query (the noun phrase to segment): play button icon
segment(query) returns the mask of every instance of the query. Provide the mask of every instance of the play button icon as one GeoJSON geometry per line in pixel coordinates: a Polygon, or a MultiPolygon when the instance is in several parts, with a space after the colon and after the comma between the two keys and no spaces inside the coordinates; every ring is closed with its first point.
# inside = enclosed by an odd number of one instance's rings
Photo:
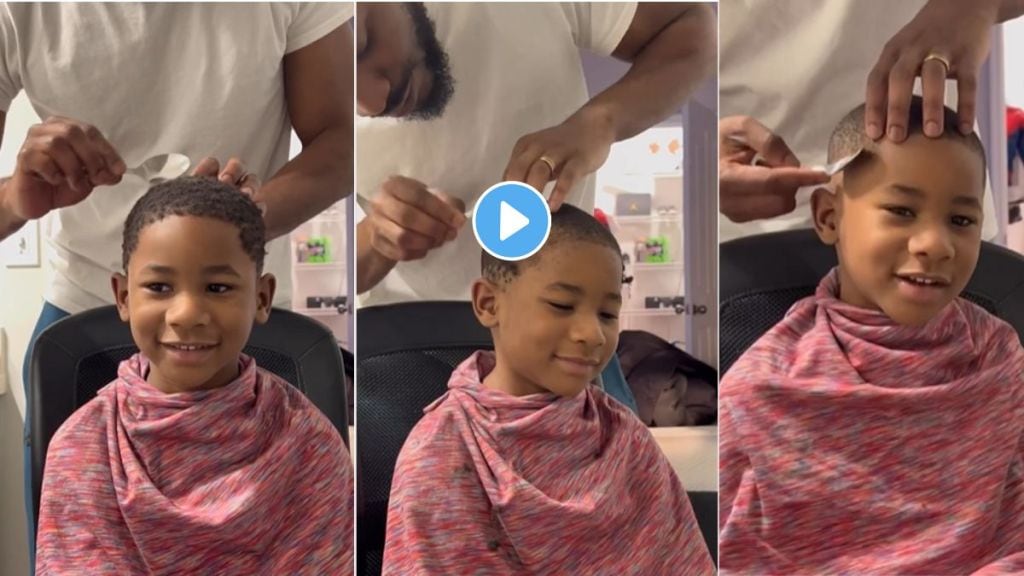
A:
{"type": "Polygon", "coordinates": [[[472,220],[474,234],[481,247],[496,258],[513,261],[525,259],[537,252],[547,239],[550,232],[551,216],[547,203],[541,194],[531,186],[518,182],[500,182],[486,190],[476,203],[472,220]]]}
{"type": "Polygon", "coordinates": [[[529,225],[529,219],[505,201],[501,201],[499,213],[499,240],[503,242],[508,238],[529,225]]]}

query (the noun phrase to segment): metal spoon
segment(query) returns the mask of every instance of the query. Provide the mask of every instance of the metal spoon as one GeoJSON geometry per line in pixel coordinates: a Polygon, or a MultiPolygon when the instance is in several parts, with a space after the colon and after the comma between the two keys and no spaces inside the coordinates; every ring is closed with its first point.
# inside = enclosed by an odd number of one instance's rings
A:
{"type": "Polygon", "coordinates": [[[146,182],[151,186],[179,177],[185,174],[191,166],[191,161],[188,156],[178,153],[170,153],[150,157],[135,167],[129,169],[125,172],[125,176],[134,176],[146,182]]]}
{"type": "Polygon", "coordinates": [[[820,168],[820,170],[826,173],[827,175],[832,176],[840,172],[854,160],[863,152],[863,148],[859,148],[851,154],[841,158],[820,168]]]}

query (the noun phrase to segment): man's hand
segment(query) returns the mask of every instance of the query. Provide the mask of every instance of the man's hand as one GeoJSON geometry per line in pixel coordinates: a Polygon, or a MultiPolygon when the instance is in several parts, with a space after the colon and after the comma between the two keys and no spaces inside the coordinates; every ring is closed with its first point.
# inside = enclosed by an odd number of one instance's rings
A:
{"type": "Polygon", "coordinates": [[[267,207],[259,194],[262,183],[258,176],[248,172],[244,163],[237,158],[231,157],[222,169],[219,162],[215,157],[206,157],[199,162],[190,175],[215,178],[224,183],[234,186],[253,200],[265,215],[267,207]]]}
{"type": "Polygon", "coordinates": [[[519,139],[514,147],[502,179],[525,182],[541,192],[549,181],[555,180],[556,184],[549,198],[549,204],[552,211],[558,210],[573,187],[578,181],[595,171],[605,162],[616,136],[609,123],[584,109],[564,122],[556,126],[526,135],[519,139]]]}
{"type": "Polygon", "coordinates": [[[405,261],[423,258],[430,251],[455,238],[459,229],[466,223],[465,206],[462,201],[429,189],[422,182],[399,176],[393,176],[382,184],[377,194],[371,201],[371,206],[365,221],[369,232],[370,247],[380,255],[392,261],[405,261]]]}
{"type": "Polygon", "coordinates": [[[40,218],[52,210],[77,204],[86,198],[96,186],[117,184],[126,170],[125,164],[115,149],[94,126],[68,118],[52,117],[41,123],[32,126],[18,154],[14,173],[8,182],[5,197],[12,213],[17,217],[26,220],[40,218]]]}
{"type": "Polygon", "coordinates": [[[921,75],[922,83],[924,134],[933,137],[941,135],[945,128],[943,114],[945,82],[947,78],[957,80],[958,113],[960,124],[957,128],[965,135],[973,131],[976,111],[977,88],[980,69],[989,51],[990,30],[999,18],[1009,15],[1002,12],[1002,0],[930,0],[915,17],[887,43],[867,79],[865,129],[869,137],[877,139],[886,134],[894,143],[906,139],[909,111],[915,78],[921,75]]]}
{"type": "Polygon", "coordinates": [[[783,140],[753,118],[742,116],[721,118],[719,125],[719,175],[720,211],[733,221],[738,223],[784,215],[795,210],[795,194],[800,187],[827,183],[831,178],[822,171],[801,168],[798,160],[783,140]],[[750,164],[757,155],[763,160],[756,165],[750,164]]]}

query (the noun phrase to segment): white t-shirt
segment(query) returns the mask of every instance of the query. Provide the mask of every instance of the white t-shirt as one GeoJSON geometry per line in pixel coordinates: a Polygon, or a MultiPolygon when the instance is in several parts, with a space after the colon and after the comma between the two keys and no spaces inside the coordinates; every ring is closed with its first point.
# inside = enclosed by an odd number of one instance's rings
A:
{"type": "MultiPolygon", "coordinates": [[[[24,90],[39,117],[65,116],[95,125],[120,153],[129,168],[156,154],[180,152],[197,161],[208,155],[224,161],[235,155],[265,182],[287,162],[291,127],[286,105],[282,57],[321,38],[353,17],[353,4],[269,4],[55,3],[51,4],[6,4],[0,8],[0,107],[6,111],[19,91],[24,90]]],[[[130,209],[146,189],[135,179],[127,179],[117,186],[97,188],[84,202],[56,212],[47,251],[54,273],[44,298],[70,314],[111,303],[110,273],[121,270],[122,227],[130,209]]],[[[275,305],[289,307],[291,287],[288,240],[282,237],[268,244],[265,269],[279,278],[275,305]]],[[[21,142],[5,142],[4,146],[20,146],[21,142]]]]}
{"type": "MultiPolygon", "coordinates": [[[[925,4],[927,0],[723,0],[720,4],[720,116],[745,115],[753,117],[782,137],[805,166],[825,165],[829,138],[837,122],[853,108],[864,102],[867,76],[886,44],[925,4]]],[[[782,217],[738,224],[719,214],[719,236],[721,241],[759,233],[811,227],[810,190],[798,193],[796,210],[782,217]]],[[[991,189],[985,191],[983,237],[990,240],[999,232],[991,189]]],[[[956,92],[949,83],[947,87],[947,106],[956,108],[956,92]]]]}
{"type": "MultiPolygon", "coordinates": [[[[468,211],[487,188],[500,181],[516,140],[526,134],[560,124],[588,100],[579,48],[609,56],[632,23],[636,3],[537,3],[515,4],[481,3],[426,3],[428,16],[435,22],[438,40],[447,53],[456,88],[443,117],[429,121],[357,118],[357,197],[364,210],[380,184],[390,175],[403,175],[464,200],[468,211]]],[[[433,251],[421,260],[399,263],[379,284],[359,298],[362,305],[375,305],[414,300],[468,300],[471,282],[479,275],[480,249],[468,222],[455,240],[433,251]]],[[[567,201],[589,211],[594,205],[594,180],[592,175],[573,190],[567,201]]]]}

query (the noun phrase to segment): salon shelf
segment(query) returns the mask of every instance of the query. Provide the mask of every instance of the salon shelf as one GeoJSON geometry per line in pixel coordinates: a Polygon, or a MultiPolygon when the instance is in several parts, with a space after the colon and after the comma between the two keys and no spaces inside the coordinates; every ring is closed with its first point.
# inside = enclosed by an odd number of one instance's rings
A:
{"type": "Polygon", "coordinates": [[[620,311],[620,315],[628,315],[634,317],[669,317],[684,316],[682,312],[677,313],[674,308],[624,308],[620,311]]]}
{"type": "Polygon", "coordinates": [[[674,215],[667,215],[663,216],[655,215],[623,216],[610,216],[613,222],[621,226],[643,225],[658,224],[681,224],[682,220],[682,215],[678,213],[674,215]]]}
{"type": "Polygon", "coordinates": [[[637,264],[627,265],[627,270],[631,269],[634,272],[648,272],[652,271],[661,272],[681,272],[684,266],[680,263],[639,263],[637,264]]]}
{"type": "Polygon", "coordinates": [[[345,311],[340,311],[334,307],[327,307],[323,308],[303,308],[295,309],[294,312],[307,316],[314,317],[330,317],[348,314],[347,308],[345,311]]]}
{"type": "Polygon", "coordinates": [[[326,271],[342,271],[346,268],[343,264],[333,263],[293,263],[292,266],[297,271],[309,270],[326,271]]]}

